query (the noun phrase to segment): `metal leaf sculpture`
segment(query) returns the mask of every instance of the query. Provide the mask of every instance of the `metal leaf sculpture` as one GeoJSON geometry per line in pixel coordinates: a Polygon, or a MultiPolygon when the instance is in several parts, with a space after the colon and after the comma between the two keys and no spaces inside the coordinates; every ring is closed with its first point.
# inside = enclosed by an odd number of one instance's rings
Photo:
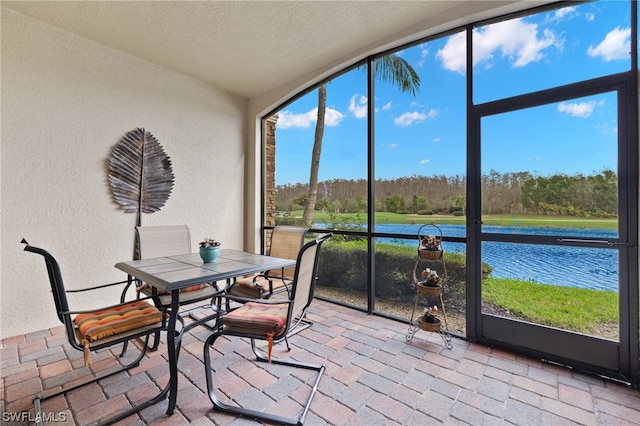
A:
{"type": "Polygon", "coordinates": [[[115,146],[109,159],[109,180],[115,200],[127,213],[137,213],[136,225],[141,226],[141,213],[151,213],[161,210],[172,192],[174,176],[170,159],[154,136],[142,128],[137,128],[125,134],[115,146]]]}

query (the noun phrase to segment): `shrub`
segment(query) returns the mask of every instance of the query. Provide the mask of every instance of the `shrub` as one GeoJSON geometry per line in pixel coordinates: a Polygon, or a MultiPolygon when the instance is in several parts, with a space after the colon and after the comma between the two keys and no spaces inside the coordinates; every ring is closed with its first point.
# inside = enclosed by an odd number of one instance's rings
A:
{"type": "MultiPolygon", "coordinates": [[[[335,242],[331,240],[324,244],[318,270],[318,286],[352,290],[367,294],[367,241],[335,242]]],[[[375,266],[375,296],[384,299],[412,303],[415,294],[415,289],[411,288],[413,267],[417,255],[415,247],[384,243],[376,244],[375,266]]],[[[454,303],[464,306],[466,296],[466,256],[462,253],[452,253],[444,252],[444,259],[448,277],[443,294],[446,303],[454,303]]],[[[421,259],[418,265],[416,274],[428,267],[436,270],[439,274],[444,275],[442,262],[421,259]]],[[[487,277],[491,272],[491,267],[483,262],[483,277],[487,277]]]]}
{"type": "Polygon", "coordinates": [[[307,223],[305,219],[298,217],[299,218],[293,217],[277,216],[275,219],[276,225],[286,225],[297,226],[306,227],[307,223]]]}
{"type": "Polygon", "coordinates": [[[333,239],[324,243],[318,267],[318,285],[335,288],[340,288],[366,292],[367,286],[367,246],[366,241],[355,241],[335,243],[333,239]]]}

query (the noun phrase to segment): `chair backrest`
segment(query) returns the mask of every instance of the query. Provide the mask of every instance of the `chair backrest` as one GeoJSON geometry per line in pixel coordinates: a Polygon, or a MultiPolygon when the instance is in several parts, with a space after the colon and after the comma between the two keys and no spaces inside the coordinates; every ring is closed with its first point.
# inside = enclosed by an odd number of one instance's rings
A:
{"type": "MultiPolygon", "coordinates": [[[[304,243],[304,238],[309,228],[282,225],[278,225],[273,229],[271,237],[271,243],[269,253],[270,256],[287,259],[296,259],[304,243]]],[[[295,267],[284,268],[283,276],[290,277],[294,275],[295,267]]],[[[270,271],[269,276],[280,275],[280,271],[270,271]]]]}
{"type": "Polygon", "coordinates": [[[43,256],[46,264],[50,285],[56,307],[56,311],[58,318],[65,326],[70,342],[74,342],[73,335],[73,326],[70,314],[67,313],[70,311],[65,288],[59,264],[55,258],[47,250],[32,246],[23,238],[21,243],[25,244],[24,250],[30,252],[43,256]]]}
{"type": "Polygon", "coordinates": [[[287,326],[307,308],[313,300],[321,245],[325,241],[332,236],[332,233],[327,233],[304,245],[299,251],[297,258],[297,263],[295,269],[294,280],[291,289],[290,300],[292,300],[289,313],[289,323],[287,326]]]}
{"type": "Polygon", "coordinates": [[[136,227],[136,238],[139,245],[139,251],[141,259],[191,253],[192,251],[190,233],[188,226],[184,225],[177,225],[173,226],[140,226],[136,227]]]}

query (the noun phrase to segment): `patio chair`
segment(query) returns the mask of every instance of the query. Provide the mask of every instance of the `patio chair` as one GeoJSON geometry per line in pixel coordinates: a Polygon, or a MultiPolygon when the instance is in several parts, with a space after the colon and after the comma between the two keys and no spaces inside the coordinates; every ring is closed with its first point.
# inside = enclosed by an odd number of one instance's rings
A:
{"type": "MultiPolygon", "coordinates": [[[[266,299],[277,293],[287,290],[292,280],[295,267],[291,267],[278,270],[268,271],[248,277],[238,279],[227,289],[227,293],[234,296],[251,299],[266,299]]],[[[288,259],[296,259],[298,253],[304,242],[304,238],[309,228],[279,225],[272,230],[270,249],[268,254],[271,256],[288,259]]]]}
{"type": "MultiPolygon", "coordinates": [[[[208,337],[204,345],[204,359],[206,380],[209,397],[216,410],[263,421],[284,424],[299,425],[303,423],[326,366],[303,363],[290,359],[282,359],[272,358],[271,351],[274,343],[286,338],[288,332],[303,315],[313,299],[321,244],[333,235],[328,233],[304,245],[299,252],[290,291],[285,301],[270,300],[249,302],[222,317],[221,327],[208,337]],[[216,340],[221,336],[246,338],[250,339],[252,349],[258,361],[317,371],[315,382],[302,412],[297,418],[286,417],[242,407],[225,404],[219,400],[214,391],[214,385],[212,376],[211,351],[216,340]],[[266,341],[268,346],[267,354],[256,347],[256,340],[266,341]]],[[[218,385],[224,385],[223,378],[218,385]]]]}
{"type": "MultiPolygon", "coordinates": [[[[187,225],[176,225],[172,226],[136,226],[136,239],[139,245],[139,254],[142,259],[192,253],[190,231],[187,225]]],[[[219,310],[217,297],[220,292],[214,282],[213,284],[203,284],[189,287],[181,291],[179,297],[179,305],[183,306],[208,300],[213,310],[212,314],[196,319],[194,323],[189,324],[189,328],[217,318],[219,310]]],[[[139,292],[146,297],[153,297],[156,302],[156,306],[162,310],[168,309],[171,305],[171,292],[162,292],[137,280],[136,287],[139,292]]],[[[157,349],[159,342],[159,334],[157,334],[151,350],[157,349]]]]}
{"type": "MultiPolygon", "coordinates": [[[[56,259],[46,250],[29,245],[23,238],[24,250],[44,257],[58,318],[65,328],[69,343],[75,349],[83,352],[86,366],[91,364],[91,352],[125,343],[131,339],[143,337],[144,341],[138,357],[114,370],[95,375],[53,392],[44,392],[35,396],[33,400],[37,419],[42,419],[41,402],[56,396],[95,382],[138,366],[146,353],[148,340],[151,335],[166,329],[166,321],[161,311],[148,301],[143,299],[113,305],[98,309],[83,311],[71,311],[69,305],[66,293],[80,293],[128,283],[124,281],[75,290],[65,290],[60,267],[56,259]]],[[[157,395],[105,421],[106,424],[114,423],[127,417],[164,399],[169,389],[168,386],[157,395]]]]}

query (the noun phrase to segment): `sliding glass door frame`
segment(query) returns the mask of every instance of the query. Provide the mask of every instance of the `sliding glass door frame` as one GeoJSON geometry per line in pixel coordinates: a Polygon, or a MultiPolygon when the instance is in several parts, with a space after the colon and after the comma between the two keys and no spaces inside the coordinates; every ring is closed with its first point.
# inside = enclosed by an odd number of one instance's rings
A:
{"type": "Polygon", "coordinates": [[[491,345],[497,345],[533,356],[585,369],[625,381],[637,381],[638,371],[638,169],[638,142],[637,128],[631,125],[637,115],[637,72],[627,72],[538,92],[476,105],[470,103],[468,121],[468,163],[467,272],[467,337],[471,340],[491,345]],[[558,236],[521,235],[486,233],[482,231],[481,189],[481,121],[484,117],[613,91],[617,92],[618,106],[618,171],[619,231],[618,238],[599,243],[588,240],[571,239],[562,241],[558,236]],[[488,241],[495,242],[554,245],[565,244],[580,246],[597,244],[619,251],[620,266],[619,285],[619,342],[610,341],[482,313],[481,286],[481,244],[488,241]]]}

